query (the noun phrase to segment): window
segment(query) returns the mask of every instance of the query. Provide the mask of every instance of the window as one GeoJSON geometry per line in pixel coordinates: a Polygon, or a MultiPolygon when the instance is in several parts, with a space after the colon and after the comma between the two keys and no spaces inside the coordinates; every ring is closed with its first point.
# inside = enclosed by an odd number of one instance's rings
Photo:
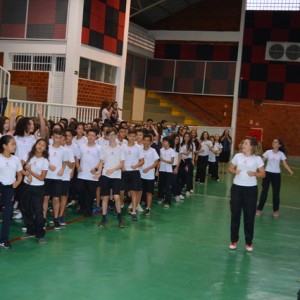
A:
{"type": "Polygon", "coordinates": [[[65,72],[65,57],[56,57],[56,62],[55,71],[58,72],[65,72]]]}
{"type": "Polygon", "coordinates": [[[299,11],[300,9],[300,0],[247,0],[247,5],[246,9],[249,10],[267,10],[276,11],[274,10],[281,11],[299,11]]]}
{"type": "Polygon", "coordinates": [[[113,84],[115,84],[117,68],[113,66],[99,62],[94,61],[83,58],[80,59],[79,77],[81,78],[103,82],[113,84]]]}
{"type": "Polygon", "coordinates": [[[51,71],[52,61],[52,57],[50,56],[33,56],[33,68],[31,68],[35,71],[51,71]]]}
{"type": "Polygon", "coordinates": [[[32,59],[31,55],[23,55],[19,54],[21,55],[13,55],[13,60],[12,58],[13,66],[13,70],[31,70],[31,59],[32,59]]]}

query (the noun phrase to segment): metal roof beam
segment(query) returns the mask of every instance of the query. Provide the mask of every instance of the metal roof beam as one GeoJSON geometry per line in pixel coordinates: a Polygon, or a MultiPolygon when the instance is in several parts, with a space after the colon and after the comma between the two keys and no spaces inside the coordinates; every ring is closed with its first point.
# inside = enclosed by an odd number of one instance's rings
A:
{"type": "Polygon", "coordinates": [[[161,4],[162,3],[168,1],[166,0],[161,0],[148,6],[142,9],[141,9],[134,13],[129,16],[132,17],[133,17],[139,14],[152,8],[161,4]]]}

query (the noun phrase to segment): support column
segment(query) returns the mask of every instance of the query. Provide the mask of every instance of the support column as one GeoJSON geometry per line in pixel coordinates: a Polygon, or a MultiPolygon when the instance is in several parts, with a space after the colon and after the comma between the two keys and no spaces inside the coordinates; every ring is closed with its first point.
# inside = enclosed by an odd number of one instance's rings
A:
{"type": "Polygon", "coordinates": [[[239,97],[240,81],[240,77],[242,61],[243,40],[244,32],[245,15],[246,11],[246,0],[242,0],[241,14],[240,25],[239,36],[238,51],[236,69],[235,73],[234,90],[233,104],[232,113],[231,128],[232,126],[232,141],[231,152],[233,155],[234,149],[234,147],[236,139],[236,129],[237,123],[238,105],[239,97]]]}
{"type": "Polygon", "coordinates": [[[72,105],[77,105],[78,84],[79,74],[80,51],[83,15],[84,0],[77,0],[75,1],[69,1],[68,18],[67,32],[66,53],[65,78],[64,76],[63,104],[72,105]]]}
{"type": "MultiPolygon", "coordinates": [[[[127,57],[128,40],[129,30],[130,16],[130,12],[131,0],[127,0],[126,3],[126,14],[124,28],[123,49],[121,63],[117,70],[116,79],[117,92],[116,93],[116,101],[117,101],[120,108],[124,108],[123,107],[124,89],[125,83],[126,61],[127,57]]],[[[122,118],[122,111],[120,111],[120,118],[122,118]]]]}

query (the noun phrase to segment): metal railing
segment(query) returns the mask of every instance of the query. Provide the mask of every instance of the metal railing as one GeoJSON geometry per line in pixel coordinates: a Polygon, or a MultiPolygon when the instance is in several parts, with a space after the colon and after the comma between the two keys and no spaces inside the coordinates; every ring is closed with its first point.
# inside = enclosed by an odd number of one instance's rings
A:
{"type": "Polygon", "coordinates": [[[11,76],[9,72],[7,70],[0,66],[0,98],[9,98],[10,88],[10,84],[11,76]]]}
{"type": "Polygon", "coordinates": [[[88,123],[93,121],[94,119],[99,117],[100,108],[94,107],[76,106],[60,104],[55,104],[39,102],[28,101],[8,99],[8,105],[6,111],[6,115],[9,116],[13,107],[18,106],[19,110],[18,114],[24,116],[31,117],[36,116],[36,112],[37,106],[42,106],[43,110],[43,115],[45,118],[50,119],[54,121],[58,121],[62,118],[68,118],[66,119],[75,118],[80,122],[88,123]]]}

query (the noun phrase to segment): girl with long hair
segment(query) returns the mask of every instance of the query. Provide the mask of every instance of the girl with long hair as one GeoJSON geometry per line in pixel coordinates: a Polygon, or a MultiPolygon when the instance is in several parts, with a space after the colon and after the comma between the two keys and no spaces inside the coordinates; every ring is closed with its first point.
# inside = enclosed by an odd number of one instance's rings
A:
{"type": "Polygon", "coordinates": [[[219,158],[220,164],[220,173],[221,173],[225,174],[227,171],[228,164],[230,156],[231,147],[232,141],[232,137],[231,137],[228,129],[225,129],[222,135],[221,134],[220,142],[222,145],[222,151],[219,158]]]}
{"type": "Polygon", "coordinates": [[[22,205],[23,219],[26,227],[26,231],[21,238],[24,239],[36,237],[41,244],[46,242],[45,237],[43,209],[44,191],[44,181],[49,167],[49,163],[48,159],[49,155],[48,150],[48,144],[46,140],[42,138],[35,143],[27,156],[22,159],[24,182],[22,190],[22,205]]]}
{"type": "Polygon", "coordinates": [[[271,183],[273,194],[273,217],[279,217],[280,196],[281,180],[281,176],[280,163],[282,162],[284,168],[288,171],[290,175],[293,175],[293,171],[291,169],[288,165],[283,142],[278,138],[274,138],[272,144],[272,149],[264,152],[263,156],[263,160],[267,161],[266,170],[266,175],[262,182],[262,190],[259,203],[257,208],[256,215],[259,216],[261,215],[268,195],[268,191],[271,183]]]}
{"type": "Polygon", "coordinates": [[[243,211],[244,228],[246,247],[246,251],[251,252],[253,251],[253,247],[252,242],[254,234],[254,224],[258,192],[257,183],[257,178],[262,178],[265,176],[264,163],[261,157],[261,145],[254,137],[245,137],[240,144],[240,153],[237,153],[233,158],[230,164],[229,171],[231,174],[235,175],[231,189],[231,198],[230,202],[231,216],[231,242],[229,247],[232,251],[237,248],[237,244],[239,240],[239,231],[241,215],[243,211]]]}

